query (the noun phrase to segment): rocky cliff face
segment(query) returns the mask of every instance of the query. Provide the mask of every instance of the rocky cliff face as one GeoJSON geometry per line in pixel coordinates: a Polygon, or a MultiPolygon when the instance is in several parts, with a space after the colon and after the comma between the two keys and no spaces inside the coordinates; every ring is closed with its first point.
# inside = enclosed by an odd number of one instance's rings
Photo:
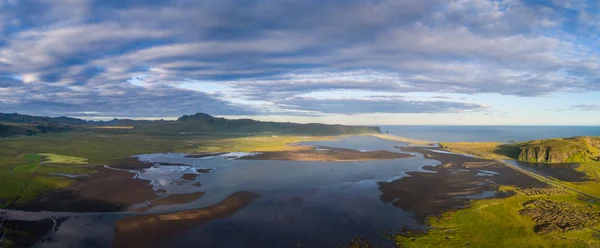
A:
{"type": "Polygon", "coordinates": [[[561,163],[595,161],[600,160],[600,137],[573,137],[575,138],[557,139],[552,139],[526,142],[515,144],[519,150],[518,160],[522,161],[544,163],[561,163]]]}

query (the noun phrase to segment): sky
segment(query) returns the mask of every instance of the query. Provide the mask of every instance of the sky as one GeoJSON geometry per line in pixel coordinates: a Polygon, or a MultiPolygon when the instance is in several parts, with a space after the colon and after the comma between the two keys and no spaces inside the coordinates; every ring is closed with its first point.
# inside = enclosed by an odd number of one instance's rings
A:
{"type": "Polygon", "coordinates": [[[263,120],[374,125],[600,125],[600,1],[570,0],[0,0],[0,112],[50,116],[69,116],[90,119],[124,118],[171,118],[198,112],[233,118],[251,118],[263,120]]]}

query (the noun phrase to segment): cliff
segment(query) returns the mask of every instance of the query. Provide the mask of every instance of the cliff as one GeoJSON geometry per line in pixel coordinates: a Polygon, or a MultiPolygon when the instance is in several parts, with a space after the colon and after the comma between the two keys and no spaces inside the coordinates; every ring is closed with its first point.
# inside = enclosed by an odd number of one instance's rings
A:
{"type": "Polygon", "coordinates": [[[561,138],[541,140],[531,141],[514,144],[514,145],[518,150],[518,160],[527,162],[548,163],[566,163],[575,162],[598,161],[600,160],[600,137],[586,137],[561,138]]]}

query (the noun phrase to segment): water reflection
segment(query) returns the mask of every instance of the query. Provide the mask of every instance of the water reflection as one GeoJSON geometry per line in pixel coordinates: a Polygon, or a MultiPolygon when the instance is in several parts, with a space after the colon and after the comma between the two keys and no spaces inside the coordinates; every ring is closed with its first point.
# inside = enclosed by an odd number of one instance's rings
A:
{"type": "MultiPolygon", "coordinates": [[[[155,167],[139,172],[137,176],[153,184],[155,190],[165,191],[170,194],[179,194],[204,191],[204,196],[188,204],[169,206],[158,206],[151,209],[150,213],[165,213],[202,208],[216,204],[236,192],[243,191],[255,192],[261,197],[229,217],[183,231],[168,239],[168,247],[198,246],[241,247],[291,247],[300,244],[305,247],[335,246],[358,236],[365,237],[376,243],[390,244],[382,235],[383,231],[418,225],[412,215],[380,200],[381,193],[378,187],[378,182],[392,181],[407,176],[406,172],[425,171],[421,168],[426,165],[439,165],[439,161],[424,158],[421,154],[414,153],[414,157],[401,159],[352,162],[317,162],[233,160],[226,155],[203,158],[193,158],[180,153],[139,155],[140,160],[157,163],[155,167]],[[198,173],[194,180],[182,180],[182,174],[198,173]],[[200,173],[197,169],[212,169],[207,173],[200,173]]],[[[43,213],[28,213],[8,210],[4,217],[11,220],[39,220],[50,216],[67,218],[56,232],[51,232],[52,239],[44,239],[40,246],[47,247],[74,246],[79,247],[107,247],[113,243],[115,222],[123,217],[138,213],[114,214],[84,213],[80,214],[47,212],[43,213]]],[[[326,146],[370,151],[379,150],[399,152],[395,146],[402,146],[406,143],[384,140],[373,137],[352,137],[334,141],[302,142],[301,145],[326,146]]]]}

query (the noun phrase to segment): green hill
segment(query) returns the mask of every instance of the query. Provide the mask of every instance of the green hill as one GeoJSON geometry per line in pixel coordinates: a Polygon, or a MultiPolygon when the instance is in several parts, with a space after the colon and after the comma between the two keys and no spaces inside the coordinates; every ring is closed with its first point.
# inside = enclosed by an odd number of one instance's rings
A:
{"type": "Polygon", "coordinates": [[[45,133],[56,133],[70,131],[72,128],[65,126],[51,125],[47,124],[43,125],[22,125],[4,124],[0,124],[0,137],[23,136],[28,136],[40,134],[45,133]]]}
{"type": "Polygon", "coordinates": [[[518,160],[527,162],[550,163],[586,162],[591,161],[600,161],[600,137],[591,137],[583,136],[581,137],[548,139],[531,141],[514,144],[514,145],[518,150],[518,160]]]}
{"type": "Polygon", "coordinates": [[[11,114],[0,113],[0,122],[5,122],[27,124],[42,124],[65,125],[84,125],[89,123],[87,121],[75,118],[67,117],[47,117],[37,116],[23,115],[15,113],[11,114]]]}
{"type": "Polygon", "coordinates": [[[125,132],[153,134],[270,134],[331,135],[354,134],[378,134],[382,132],[379,127],[336,125],[316,124],[318,123],[305,124],[274,122],[265,122],[248,119],[232,119],[218,118],[202,113],[191,115],[185,115],[174,121],[154,120],[156,121],[144,120],[116,119],[109,121],[89,121],[68,117],[45,117],[16,114],[0,114],[0,122],[5,123],[2,129],[1,137],[5,137],[17,135],[33,135],[41,133],[60,132],[71,130],[75,128],[87,130],[91,127],[106,126],[128,126],[133,128],[125,132]]]}
{"type": "Polygon", "coordinates": [[[228,119],[215,117],[202,113],[189,116],[185,115],[181,117],[176,121],[155,121],[136,126],[134,127],[134,131],[149,133],[193,134],[214,133],[247,134],[249,133],[254,134],[289,134],[312,135],[328,135],[381,133],[380,127],[357,126],[335,125],[330,125],[313,123],[309,124],[301,124],[285,122],[265,122],[248,119],[228,119]]]}

